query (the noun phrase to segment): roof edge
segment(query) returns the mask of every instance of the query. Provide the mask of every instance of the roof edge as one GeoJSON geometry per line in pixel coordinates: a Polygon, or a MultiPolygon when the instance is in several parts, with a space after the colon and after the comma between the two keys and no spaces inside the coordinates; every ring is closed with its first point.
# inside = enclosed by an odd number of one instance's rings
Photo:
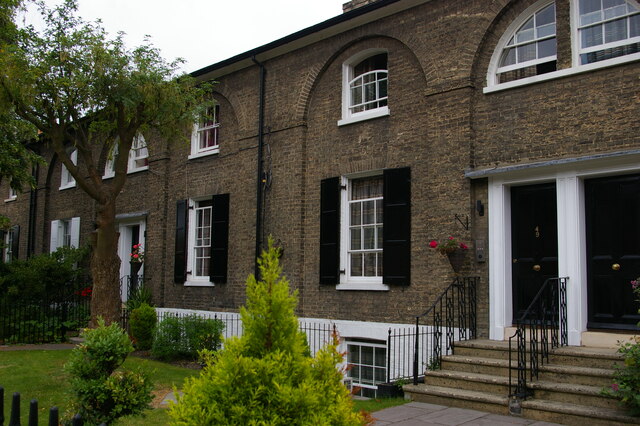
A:
{"type": "MultiPolygon", "coordinates": [[[[240,62],[250,60],[255,57],[304,38],[318,33],[354,19],[399,2],[407,2],[407,0],[379,0],[344,13],[276,40],[266,44],[197,70],[190,73],[191,77],[207,79],[207,76],[215,72],[231,66],[240,62]]],[[[408,2],[418,4],[429,0],[423,0],[416,2],[408,2]]]]}

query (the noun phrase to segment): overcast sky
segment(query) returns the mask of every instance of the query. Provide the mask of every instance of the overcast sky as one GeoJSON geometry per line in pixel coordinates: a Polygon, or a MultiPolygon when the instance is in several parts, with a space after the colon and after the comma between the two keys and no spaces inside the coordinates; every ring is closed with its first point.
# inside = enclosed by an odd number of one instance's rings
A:
{"type": "MultiPolygon", "coordinates": [[[[346,0],[154,0],[79,0],[79,14],[84,20],[93,21],[99,18],[108,32],[115,35],[120,30],[127,34],[127,45],[131,47],[141,44],[145,35],[150,35],[153,44],[161,50],[164,58],[169,61],[181,56],[187,61],[183,67],[184,71],[191,72],[249,50],[338,15],[342,13],[342,5],[346,0]]],[[[58,4],[57,0],[45,0],[49,4],[58,4]]]]}

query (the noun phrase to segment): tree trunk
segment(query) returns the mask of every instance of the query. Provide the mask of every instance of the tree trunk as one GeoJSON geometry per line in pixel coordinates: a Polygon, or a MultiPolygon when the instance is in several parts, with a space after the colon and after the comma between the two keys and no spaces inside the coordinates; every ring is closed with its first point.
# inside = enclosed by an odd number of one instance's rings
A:
{"type": "Polygon", "coordinates": [[[91,269],[93,281],[93,286],[91,306],[91,327],[96,327],[98,317],[102,317],[106,324],[120,321],[121,311],[119,272],[121,262],[117,253],[119,234],[116,230],[115,223],[115,202],[99,205],[96,220],[97,228],[94,233],[91,263],[91,269]]]}

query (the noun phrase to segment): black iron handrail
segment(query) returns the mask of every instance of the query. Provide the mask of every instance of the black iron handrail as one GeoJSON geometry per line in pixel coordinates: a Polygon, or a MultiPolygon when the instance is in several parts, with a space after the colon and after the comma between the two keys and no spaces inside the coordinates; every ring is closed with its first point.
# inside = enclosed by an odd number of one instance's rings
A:
{"type": "Polygon", "coordinates": [[[509,394],[511,398],[525,399],[532,394],[527,387],[527,375],[531,381],[538,378],[540,366],[549,362],[549,355],[550,349],[568,345],[566,289],[568,277],[556,277],[545,280],[537,294],[524,313],[516,322],[516,331],[509,339],[509,394]],[[512,339],[516,339],[516,361],[514,366],[513,357],[514,351],[512,345],[512,339]],[[513,379],[514,369],[517,373],[517,380],[515,384],[513,379]],[[527,336],[529,336],[529,345],[527,345],[527,336]]]}
{"type": "Polygon", "coordinates": [[[432,315],[432,349],[428,364],[431,369],[440,368],[443,351],[442,345],[445,343],[444,354],[452,354],[454,341],[476,339],[477,333],[476,287],[480,277],[456,277],[453,281],[424,313],[416,317],[413,368],[413,384],[417,386],[419,373],[420,329],[420,318],[426,318],[432,315]],[[443,343],[443,327],[445,339],[443,343]],[[458,337],[456,340],[456,328],[458,337]]]}

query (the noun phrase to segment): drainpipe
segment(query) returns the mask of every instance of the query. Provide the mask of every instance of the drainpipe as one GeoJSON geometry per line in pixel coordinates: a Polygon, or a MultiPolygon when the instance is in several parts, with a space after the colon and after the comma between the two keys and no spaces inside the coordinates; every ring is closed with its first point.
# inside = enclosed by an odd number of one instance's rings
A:
{"type": "Polygon", "coordinates": [[[36,183],[36,187],[31,189],[30,194],[29,210],[28,219],[28,228],[27,251],[27,258],[29,258],[34,254],[35,250],[35,233],[37,214],[37,198],[39,170],[39,165],[36,164],[32,170],[32,175],[36,183]]]}
{"type": "Polygon", "coordinates": [[[263,154],[264,134],[263,130],[264,126],[264,113],[265,83],[265,77],[266,71],[264,65],[257,60],[254,55],[251,60],[260,68],[259,83],[259,107],[258,130],[258,145],[257,166],[256,189],[256,227],[255,234],[255,266],[254,275],[259,280],[259,272],[258,259],[261,253],[262,239],[261,241],[262,229],[262,205],[263,187],[262,183],[263,173],[263,154]]]}

